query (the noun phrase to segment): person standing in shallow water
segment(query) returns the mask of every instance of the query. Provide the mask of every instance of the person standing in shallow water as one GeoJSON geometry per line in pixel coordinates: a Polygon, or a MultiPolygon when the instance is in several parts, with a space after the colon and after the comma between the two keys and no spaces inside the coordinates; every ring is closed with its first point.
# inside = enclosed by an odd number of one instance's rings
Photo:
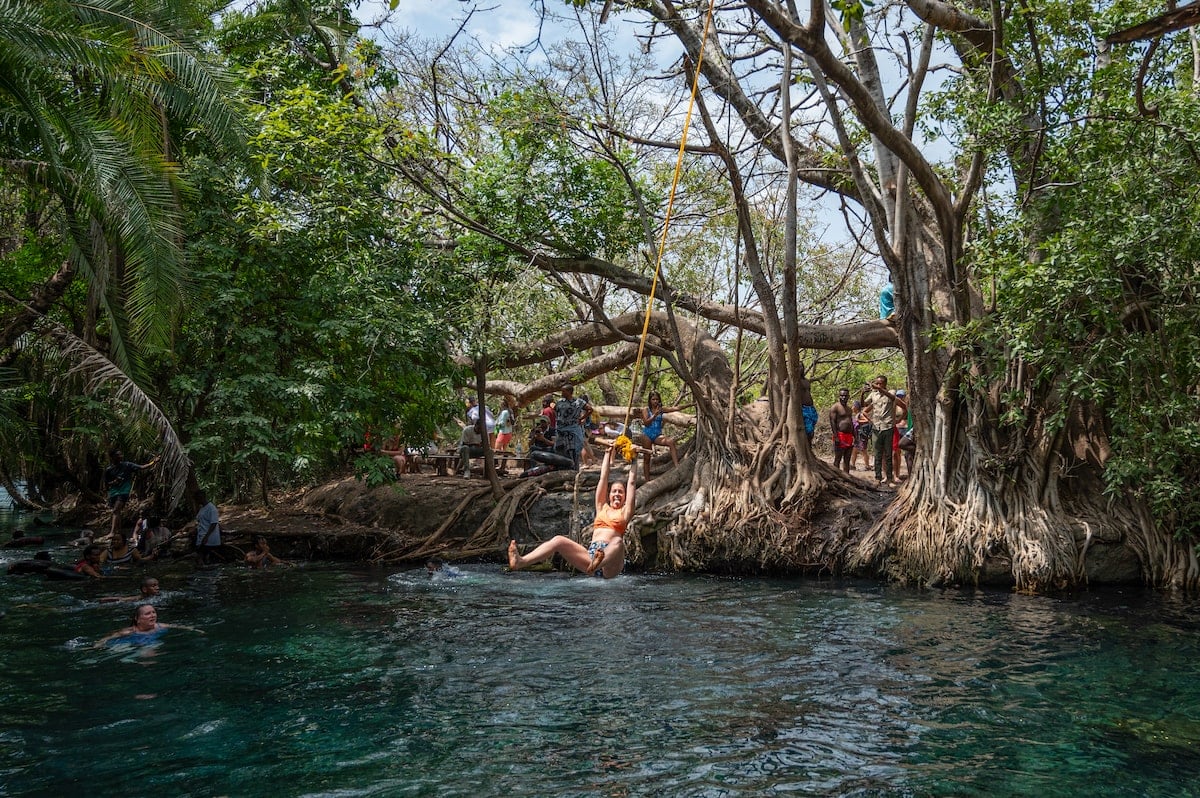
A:
{"type": "Polygon", "coordinates": [[[195,547],[200,565],[207,565],[216,558],[216,553],[222,544],[218,510],[215,505],[210,501],[203,490],[196,490],[192,496],[199,507],[196,520],[197,524],[195,535],[195,547]]]}
{"type": "Polygon", "coordinates": [[[587,574],[599,574],[606,578],[613,578],[622,572],[625,561],[623,538],[634,511],[637,468],[637,457],[632,461],[626,483],[609,485],[609,476],[613,452],[611,448],[604,455],[595,497],[596,513],[590,545],[586,548],[581,544],[564,535],[559,535],[541,544],[524,557],[519,554],[516,540],[510,540],[507,552],[509,567],[515,571],[549,559],[558,553],[573,566],[587,574]]]}

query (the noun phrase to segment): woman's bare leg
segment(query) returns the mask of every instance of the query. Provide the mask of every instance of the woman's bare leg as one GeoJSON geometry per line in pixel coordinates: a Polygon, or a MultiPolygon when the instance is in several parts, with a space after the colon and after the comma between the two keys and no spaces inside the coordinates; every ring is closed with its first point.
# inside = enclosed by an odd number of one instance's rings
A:
{"type": "Polygon", "coordinates": [[[520,556],[515,539],[510,542],[508,549],[508,558],[510,570],[519,570],[530,565],[550,559],[556,553],[561,555],[573,566],[581,571],[585,571],[591,563],[591,558],[586,547],[565,536],[559,535],[542,543],[526,555],[520,556]]]}
{"type": "Polygon", "coordinates": [[[640,434],[633,440],[644,452],[644,464],[643,468],[644,474],[648,479],[651,475],[651,464],[653,453],[653,442],[644,434],[640,434]]]}
{"type": "Polygon", "coordinates": [[[679,464],[676,442],[673,438],[663,436],[659,438],[659,443],[666,446],[669,450],[674,466],[678,468],[679,464]]]}

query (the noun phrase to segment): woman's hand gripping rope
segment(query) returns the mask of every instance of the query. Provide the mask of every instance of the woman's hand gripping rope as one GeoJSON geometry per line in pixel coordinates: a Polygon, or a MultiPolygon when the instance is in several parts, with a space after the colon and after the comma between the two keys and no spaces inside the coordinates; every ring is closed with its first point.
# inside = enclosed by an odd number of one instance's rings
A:
{"type": "Polygon", "coordinates": [[[607,445],[612,447],[613,451],[620,455],[628,462],[632,462],[637,452],[646,452],[647,450],[642,447],[635,445],[629,437],[623,434],[611,441],[597,441],[603,445],[607,445]]]}

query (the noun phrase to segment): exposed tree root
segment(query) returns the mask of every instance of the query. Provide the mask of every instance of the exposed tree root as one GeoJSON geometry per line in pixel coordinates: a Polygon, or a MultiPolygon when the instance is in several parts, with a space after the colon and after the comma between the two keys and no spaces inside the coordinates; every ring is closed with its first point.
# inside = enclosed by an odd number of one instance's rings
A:
{"type": "MultiPolygon", "coordinates": [[[[1156,535],[1146,533],[1146,527],[1124,510],[1114,507],[1091,507],[1059,499],[1056,480],[1039,485],[1040,469],[1025,462],[1003,481],[988,485],[961,477],[938,475],[928,463],[918,468],[878,524],[855,546],[848,558],[849,567],[884,574],[904,583],[927,585],[977,584],[986,576],[996,580],[995,565],[1007,563],[1011,581],[1018,591],[1049,592],[1077,588],[1087,582],[1085,567],[1088,548],[1098,535],[1139,547],[1143,563],[1170,560],[1169,553],[1149,551],[1156,535]]],[[[1149,580],[1158,584],[1162,576],[1149,580]]]]}
{"type": "Polygon", "coordinates": [[[404,561],[410,561],[437,553],[444,547],[438,545],[444,535],[458,524],[469,507],[481,499],[491,494],[491,486],[488,485],[466,493],[459,503],[437,530],[422,541],[415,545],[402,546],[385,552],[378,552],[372,559],[372,563],[380,563],[404,561]]]}
{"type": "MultiPolygon", "coordinates": [[[[832,534],[827,526],[812,523],[833,498],[861,498],[867,490],[816,460],[804,467],[794,459],[793,448],[782,445],[777,436],[748,457],[718,446],[707,447],[692,479],[693,492],[673,507],[676,511],[660,531],[659,559],[663,565],[678,570],[710,571],[717,568],[745,572],[781,572],[837,570],[845,541],[837,534],[832,534]]],[[[854,522],[841,523],[842,533],[866,524],[864,517],[854,522]]],[[[653,514],[661,521],[665,513],[657,506],[653,514]]]]}
{"type": "Polygon", "coordinates": [[[466,541],[450,538],[450,533],[461,524],[468,512],[480,502],[489,501],[492,495],[490,485],[483,485],[466,493],[454,509],[434,532],[416,543],[409,542],[376,552],[372,559],[374,563],[409,562],[437,555],[461,559],[493,554],[508,542],[512,524],[517,515],[524,512],[551,489],[572,481],[576,476],[576,472],[553,472],[539,477],[501,483],[504,494],[466,541]]]}
{"type": "Polygon", "coordinates": [[[19,490],[10,476],[6,471],[0,471],[0,487],[4,488],[10,497],[14,504],[29,512],[40,512],[46,510],[46,507],[34,501],[19,490]]]}

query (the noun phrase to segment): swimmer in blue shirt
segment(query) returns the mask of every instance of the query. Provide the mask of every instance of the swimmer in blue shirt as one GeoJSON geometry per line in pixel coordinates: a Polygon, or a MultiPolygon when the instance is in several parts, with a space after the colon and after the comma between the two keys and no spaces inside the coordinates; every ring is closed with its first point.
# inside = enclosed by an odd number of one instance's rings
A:
{"type": "Polygon", "coordinates": [[[144,645],[155,641],[169,629],[180,629],[190,631],[201,631],[188,626],[157,623],[157,610],[152,604],[144,603],[138,605],[133,612],[132,625],[124,629],[116,631],[97,641],[96,647],[102,647],[115,643],[126,643],[132,645],[144,645]]]}

